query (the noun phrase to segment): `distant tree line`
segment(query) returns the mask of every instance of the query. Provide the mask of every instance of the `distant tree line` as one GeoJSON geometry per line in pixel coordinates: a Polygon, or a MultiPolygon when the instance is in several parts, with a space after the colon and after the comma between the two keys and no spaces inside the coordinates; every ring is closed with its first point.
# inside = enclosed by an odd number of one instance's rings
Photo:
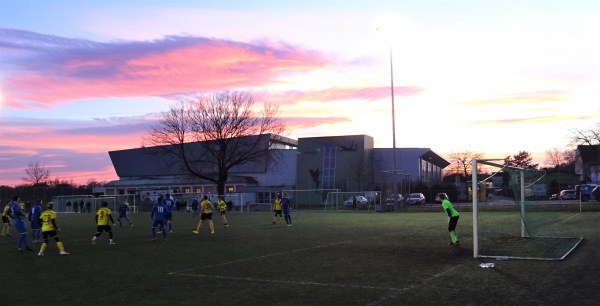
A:
{"type": "Polygon", "coordinates": [[[52,172],[37,161],[31,162],[25,170],[26,176],[22,178],[24,184],[14,186],[0,185],[0,207],[4,206],[14,195],[19,195],[22,201],[32,203],[41,199],[44,203],[52,200],[52,197],[70,195],[91,195],[94,187],[103,186],[107,182],[99,182],[92,178],[88,180],[86,184],[76,184],[71,180],[62,180],[58,178],[49,178],[52,172]]]}

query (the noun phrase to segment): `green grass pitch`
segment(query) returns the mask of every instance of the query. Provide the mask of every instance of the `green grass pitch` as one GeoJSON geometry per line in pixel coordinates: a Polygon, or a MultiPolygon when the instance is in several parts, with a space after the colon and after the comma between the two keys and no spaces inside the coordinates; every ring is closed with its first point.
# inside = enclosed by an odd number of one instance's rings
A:
{"type": "Polygon", "coordinates": [[[131,213],[134,226],[113,227],[116,245],[108,246],[108,235],[104,232],[94,247],[89,243],[96,229],[93,214],[58,214],[57,223],[62,230],[59,234],[70,256],[59,256],[56,244],[51,240],[43,258],[36,256],[39,244],[33,245],[35,252],[19,252],[15,250],[16,237],[0,237],[1,305],[192,305],[529,305],[597,305],[600,297],[600,212],[578,213],[569,230],[578,232],[585,238],[581,245],[563,261],[549,261],[474,259],[472,248],[472,217],[470,212],[462,212],[457,230],[462,248],[448,247],[447,216],[440,211],[391,213],[359,212],[344,213],[293,211],[293,227],[272,223],[272,213],[228,213],[230,228],[223,228],[218,214],[214,218],[216,233],[211,236],[208,226],[204,225],[199,236],[192,233],[198,221],[190,213],[174,212],[174,233],[168,235],[168,241],[150,242],[150,218],[148,213],[131,213]],[[486,269],[478,266],[483,262],[495,262],[496,268],[486,269]]]}

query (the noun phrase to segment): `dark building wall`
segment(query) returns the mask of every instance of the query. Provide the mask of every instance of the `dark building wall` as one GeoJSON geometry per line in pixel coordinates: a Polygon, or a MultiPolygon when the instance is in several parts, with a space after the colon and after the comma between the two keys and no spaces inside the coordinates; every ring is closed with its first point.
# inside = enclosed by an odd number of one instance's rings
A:
{"type": "Polygon", "coordinates": [[[373,185],[373,172],[372,168],[374,139],[367,135],[351,135],[347,136],[340,136],[305,138],[299,138],[298,145],[296,176],[297,189],[339,189],[343,191],[350,191],[369,190],[373,185]]]}

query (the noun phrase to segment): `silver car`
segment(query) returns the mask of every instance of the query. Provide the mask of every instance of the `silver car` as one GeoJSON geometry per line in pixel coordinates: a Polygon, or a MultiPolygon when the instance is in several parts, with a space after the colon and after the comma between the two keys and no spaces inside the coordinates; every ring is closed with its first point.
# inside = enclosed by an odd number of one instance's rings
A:
{"type": "Polygon", "coordinates": [[[353,206],[356,204],[357,207],[359,207],[367,205],[369,201],[368,200],[367,198],[363,196],[357,195],[358,196],[353,196],[351,197],[347,200],[344,203],[345,206],[353,206]]]}
{"type": "Polygon", "coordinates": [[[425,196],[421,193],[411,193],[406,199],[406,203],[409,205],[424,205],[426,202],[425,196]]]}

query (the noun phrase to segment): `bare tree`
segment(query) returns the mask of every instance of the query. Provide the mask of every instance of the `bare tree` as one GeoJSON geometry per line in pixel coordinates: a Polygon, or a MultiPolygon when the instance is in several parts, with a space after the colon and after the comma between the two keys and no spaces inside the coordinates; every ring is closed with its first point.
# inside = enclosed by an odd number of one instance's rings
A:
{"type": "MultiPolygon", "coordinates": [[[[577,147],[582,146],[586,146],[589,151],[594,154],[600,159],[600,123],[597,123],[595,127],[586,130],[574,129],[570,144],[577,147]]],[[[576,154],[580,153],[578,147],[576,154]]],[[[577,158],[577,156],[574,157],[577,158]]]]}
{"type": "Polygon", "coordinates": [[[563,155],[565,164],[573,166],[576,162],[577,158],[577,154],[576,150],[574,150],[570,149],[572,150],[567,150],[563,151],[563,155]]]}
{"type": "Polygon", "coordinates": [[[451,164],[456,164],[453,169],[456,169],[457,173],[461,173],[465,178],[471,175],[472,169],[472,159],[479,159],[483,157],[482,153],[470,151],[466,150],[467,151],[453,152],[448,155],[448,156],[451,161],[451,164]]]}
{"type": "Polygon", "coordinates": [[[600,145],[600,123],[598,123],[595,128],[592,128],[585,130],[576,129],[572,131],[573,134],[571,138],[571,144],[576,145],[587,145],[591,146],[596,145],[600,145]]]}
{"type": "Polygon", "coordinates": [[[547,166],[555,168],[563,167],[567,167],[575,163],[576,159],[576,151],[571,149],[562,150],[558,148],[553,148],[546,151],[546,157],[545,162],[547,166]]]}
{"type": "Polygon", "coordinates": [[[50,176],[50,170],[40,165],[38,161],[30,162],[28,166],[25,170],[27,176],[21,179],[35,186],[40,185],[48,180],[50,176]]]}
{"type": "Polygon", "coordinates": [[[557,148],[548,149],[545,153],[546,156],[545,163],[550,166],[556,168],[560,166],[560,165],[564,163],[564,156],[563,151],[557,148]]]}
{"type": "Polygon", "coordinates": [[[272,150],[278,143],[271,138],[285,131],[285,125],[278,120],[278,107],[266,103],[260,108],[251,94],[244,92],[224,91],[202,97],[196,100],[179,103],[163,114],[160,120],[149,132],[144,138],[144,145],[159,146],[162,152],[175,157],[176,161],[181,164],[190,175],[216,183],[219,194],[225,194],[225,186],[230,172],[234,167],[249,163],[276,159],[277,150],[272,150]]]}

